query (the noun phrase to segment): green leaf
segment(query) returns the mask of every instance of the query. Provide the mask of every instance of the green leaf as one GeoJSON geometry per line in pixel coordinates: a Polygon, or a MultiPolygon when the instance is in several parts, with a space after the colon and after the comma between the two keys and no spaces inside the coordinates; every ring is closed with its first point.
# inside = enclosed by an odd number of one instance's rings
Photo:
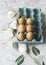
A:
{"type": "Polygon", "coordinates": [[[44,61],[43,60],[42,65],[45,65],[44,61]]]}
{"type": "Polygon", "coordinates": [[[22,64],[24,60],[24,56],[22,55],[20,56],[16,59],[15,63],[18,65],[22,64]]]}
{"type": "Polygon", "coordinates": [[[32,59],[37,65],[41,65],[40,61],[34,56],[33,57],[30,53],[29,56],[31,59],[32,57],[32,59]]]}
{"type": "Polygon", "coordinates": [[[20,18],[15,19],[18,21],[19,19],[20,18]]]}
{"type": "Polygon", "coordinates": [[[14,47],[17,51],[19,47],[18,44],[19,43],[13,42],[13,49],[14,47]]]}
{"type": "Polygon", "coordinates": [[[37,56],[39,53],[40,55],[40,50],[35,47],[32,47],[32,50],[33,54],[37,56]]]}
{"type": "Polygon", "coordinates": [[[34,62],[38,65],[41,65],[40,61],[36,58],[34,56],[33,60],[34,58],[34,62]]]}
{"type": "Polygon", "coordinates": [[[11,28],[12,30],[13,35],[14,37],[17,31],[16,29],[11,28]]]}

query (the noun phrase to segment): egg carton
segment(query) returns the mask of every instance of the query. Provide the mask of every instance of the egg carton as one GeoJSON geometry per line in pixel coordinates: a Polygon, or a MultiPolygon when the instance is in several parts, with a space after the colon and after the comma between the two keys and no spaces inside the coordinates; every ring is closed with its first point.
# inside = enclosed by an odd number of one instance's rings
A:
{"type": "MultiPolygon", "coordinates": [[[[27,39],[25,39],[22,41],[18,40],[18,34],[19,32],[17,30],[16,37],[16,42],[19,43],[31,43],[29,44],[38,43],[43,43],[43,31],[42,24],[43,26],[42,21],[42,14],[41,9],[37,9],[25,8],[19,8],[19,11],[18,12],[20,13],[19,18],[22,16],[25,16],[27,18],[32,18],[34,21],[34,28],[36,28],[37,30],[34,29],[34,35],[38,32],[39,32],[41,36],[40,40],[37,40],[35,37],[32,41],[28,41],[27,39]]],[[[24,34],[26,34],[25,32],[24,34]]]]}

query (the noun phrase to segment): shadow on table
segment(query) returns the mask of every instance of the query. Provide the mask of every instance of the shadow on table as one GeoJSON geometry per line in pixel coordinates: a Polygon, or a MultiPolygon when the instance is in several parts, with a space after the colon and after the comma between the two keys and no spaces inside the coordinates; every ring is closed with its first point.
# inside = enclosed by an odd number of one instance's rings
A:
{"type": "Polygon", "coordinates": [[[46,43],[46,14],[43,14],[42,12],[42,16],[43,28],[43,32],[44,42],[42,43],[46,43]]]}

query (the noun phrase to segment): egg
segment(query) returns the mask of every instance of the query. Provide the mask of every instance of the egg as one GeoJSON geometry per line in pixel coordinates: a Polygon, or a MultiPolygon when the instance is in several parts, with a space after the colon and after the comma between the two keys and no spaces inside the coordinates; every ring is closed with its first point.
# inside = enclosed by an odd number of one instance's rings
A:
{"type": "Polygon", "coordinates": [[[23,17],[21,17],[18,22],[19,22],[20,26],[22,24],[25,24],[25,18],[23,17]]]}
{"type": "Polygon", "coordinates": [[[32,18],[28,18],[26,22],[27,25],[32,24],[33,24],[33,22],[32,18]]]}
{"type": "Polygon", "coordinates": [[[18,35],[18,39],[21,41],[25,39],[25,34],[23,33],[19,33],[18,35]]]}
{"type": "Polygon", "coordinates": [[[34,29],[33,25],[27,25],[26,27],[26,31],[29,32],[30,32],[34,31],[34,29]]]}
{"type": "Polygon", "coordinates": [[[33,39],[33,34],[34,33],[30,32],[26,34],[26,39],[30,41],[34,40],[33,39]]]}
{"type": "Polygon", "coordinates": [[[19,25],[18,28],[18,32],[24,32],[26,28],[25,27],[24,25],[19,25]]]}

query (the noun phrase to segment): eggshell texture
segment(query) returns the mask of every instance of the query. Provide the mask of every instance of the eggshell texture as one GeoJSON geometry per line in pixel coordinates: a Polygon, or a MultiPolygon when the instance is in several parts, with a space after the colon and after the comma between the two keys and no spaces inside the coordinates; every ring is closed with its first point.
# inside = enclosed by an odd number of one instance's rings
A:
{"type": "Polygon", "coordinates": [[[23,17],[21,17],[18,22],[19,22],[20,26],[22,24],[25,24],[25,18],[23,17]]]}
{"type": "Polygon", "coordinates": [[[18,26],[18,31],[20,32],[24,32],[26,28],[25,29],[25,25],[22,25],[18,26]]]}
{"type": "Polygon", "coordinates": [[[30,32],[26,34],[26,39],[30,41],[34,40],[33,39],[33,34],[34,33],[30,32]]]}
{"type": "Polygon", "coordinates": [[[27,25],[33,24],[33,22],[32,18],[28,18],[26,22],[27,25]]]}
{"type": "Polygon", "coordinates": [[[26,27],[26,31],[29,32],[30,32],[34,31],[34,29],[33,25],[27,25],[26,27]]]}
{"type": "Polygon", "coordinates": [[[19,33],[18,35],[18,39],[21,41],[25,39],[25,34],[23,33],[19,33]]]}

